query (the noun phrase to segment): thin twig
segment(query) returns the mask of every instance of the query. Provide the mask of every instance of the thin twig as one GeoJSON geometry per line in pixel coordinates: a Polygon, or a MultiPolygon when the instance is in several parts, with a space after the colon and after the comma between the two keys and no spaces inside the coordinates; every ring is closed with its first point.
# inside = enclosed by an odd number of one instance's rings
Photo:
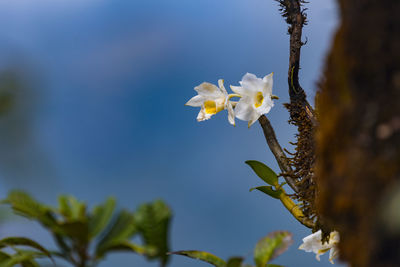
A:
{"type": "MultiPolygon", "coordinates": [[[[270,149],[277,161],[280,168],[283,173],[288,174],[292,173],[292,169],[277,139],[273,128],[270,122],[264,114],[258,120],[263,130],[265,138],[270,149]]],[[[298,189],[294,180],[290,177],[286,175],[283,175],[284,179],[293,190],[298,194],[298,189]]]]}

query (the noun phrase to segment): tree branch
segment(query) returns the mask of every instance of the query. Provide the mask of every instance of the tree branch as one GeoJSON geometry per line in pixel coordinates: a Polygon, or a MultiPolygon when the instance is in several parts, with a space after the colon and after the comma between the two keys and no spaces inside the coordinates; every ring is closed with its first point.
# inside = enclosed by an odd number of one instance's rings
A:
{"type": "Polygon", "coordinates": [[[280,3],[282,15],[286,18],[286,21],[289,25],[288,32],[290,36],[290,50],[288,74],[288,80],[290,100],[291,103],[300,103],[303,108],[306,112],[308,117],[315,127],[317,124],[317,120],[313,109],[306,99],[306,95],[299,82],[300,58],[301,52],[301,48],[304,44],[302,41],[302,28],[307,23],[306,18],[305,9],[302,11],[301,4],[305,1],[299,0],[276,0],[280,3]]]}
{"type": "MultiPolygon", "coordinates": [[[[276,159],[281,170],[283,174],[290,174],[293,172],[291,167],[277,139],[273,128],[270,122],[264,114],[258,120],[263,130],[265,138],[270,149],[276,159]]],[[[287,175],[283,175],[284,179],[293,190],[298,194],[298,189],[295,181],[291,177],[287,175]]]]}

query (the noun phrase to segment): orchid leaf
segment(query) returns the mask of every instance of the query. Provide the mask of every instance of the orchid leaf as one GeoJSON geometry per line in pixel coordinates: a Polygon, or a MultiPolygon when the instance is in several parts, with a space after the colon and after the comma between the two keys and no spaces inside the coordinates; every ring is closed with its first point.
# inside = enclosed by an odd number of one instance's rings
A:
{"type": "Polygon", "coordinates": [[[255,187],[250,189],[250,192],[254,190],[257,190],[262,192],[274,198],[279,199],[281,194],[284,192],[281,190],[275,190],[271,187],[273,186],[258,186],[260,187],[255,187]]]}
{"type": "Polygon", "coordinates": [[[269,184],[273,186],[276,186],[278,183],[278,177],[276,173],[270,168],[264,164],[258,161],[253,160],[249,160],[245,162],[245,163],[249,165],[257,175],[258,176],[264,181],[269,184]]]}

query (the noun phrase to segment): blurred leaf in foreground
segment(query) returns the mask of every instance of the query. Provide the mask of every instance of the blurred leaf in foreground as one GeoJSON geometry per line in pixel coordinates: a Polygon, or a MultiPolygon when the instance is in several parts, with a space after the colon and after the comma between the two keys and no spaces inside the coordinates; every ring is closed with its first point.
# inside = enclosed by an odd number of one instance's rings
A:
{"type": "Polygon", "coordinates": [[[116,203],[115,198],[109,198],[102,204],[96,206],[90,211],[85,203],[72,196],[64,195],[58,196],[58,207],[51,207],[39,202],[23,191],[11,191],[6,199],[1,201],[1,203],[10,205],[14,212],[20,215],[39,222],[51,233],[59,249],[50,252],[38,243],[32,240],[22,237],[9,237],[0,241],[0,267],[12,266],[18,264],[24,267],[38,266],[34,259],[38,257],[58,257],[70,262],[73,266],[80,267],[94,266],[108,254],[117,251],[128,251],[143,255],[148,259],[160,260],[162,267],[168,263],[168,242],[169,226],[172,214],[168,206],[160,200],[140,205],[136,212],[132,212],[125,210],[114,212],[116,203]],[[8,254],[1,249],[7,247],[15,248],[16,246],[27,246],[35,251],[26,251],[15,249],[15,254],[8,254]],[[140,236],[144,244],[136,244],[130,240],[136,236],[140,236]]]}

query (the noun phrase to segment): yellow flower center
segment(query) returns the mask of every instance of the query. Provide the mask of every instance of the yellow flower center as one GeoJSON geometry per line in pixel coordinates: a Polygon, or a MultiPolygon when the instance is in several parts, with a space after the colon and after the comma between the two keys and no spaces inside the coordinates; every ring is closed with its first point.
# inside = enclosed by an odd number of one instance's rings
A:
{"type": "Polygon", "coordinates": [[[215,114],[217,113],[216,102],[212,100],[208,100],[204,102],[205,113],[206,112],[208,114],[215,114]]]}
{"type": "Polygon", "coordinates": [[[262,105],[264,98],[262,92],[258,92],[255,96],[254,100],[254,104],[256,108],[260,107],[262,105]]]}
{"type": "Polygon", "coordinates": [[[222,102],[221,104],[219,100],[217,104],[217,102],[213,100],[208,100],[204,102],[204,108],[206,113],[209,114],[215,114],[223,110],[224,110],[224,106],[222,102]]]}

